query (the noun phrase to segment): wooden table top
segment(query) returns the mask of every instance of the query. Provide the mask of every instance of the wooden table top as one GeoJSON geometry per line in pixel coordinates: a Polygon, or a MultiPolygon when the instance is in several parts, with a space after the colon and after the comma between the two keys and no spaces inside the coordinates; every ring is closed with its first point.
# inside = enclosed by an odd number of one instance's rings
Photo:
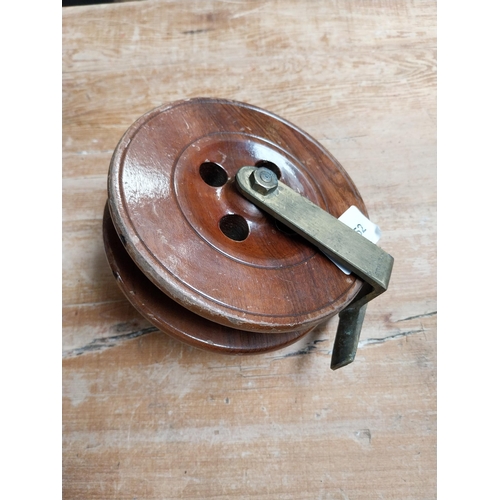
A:
{"type": "Polygon", "coordinates": [[[244,499],[432,499],[436,494],[436,2],[393,2],[260,0],[150,1],[63,8],[63,496],[68,499],[244,499]],[[140,115],[164,103],[196,96],[217,97],[246,102],[274,112],[311,134],[338,159],[358,187],[371,217],[382,229],[381,247],[396,258],[389,290],[369,305],[355,363],[335,372],[328,369],[338,319],[334,318],[284,350],[251,357],[222,356],[188,347],[161,333],[137,313],[118,289],[105,258],[101,231],[108,167],[114,149],[123,133],[140,115]]]}

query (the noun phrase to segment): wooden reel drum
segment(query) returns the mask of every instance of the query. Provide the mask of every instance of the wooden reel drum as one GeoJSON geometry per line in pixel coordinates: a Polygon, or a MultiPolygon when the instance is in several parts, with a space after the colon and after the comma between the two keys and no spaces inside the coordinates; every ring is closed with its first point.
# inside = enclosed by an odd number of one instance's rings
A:
{"type": "Polygon", "coordinates": [[[118,285],[135,308],[160,330],[190,345],[223,353],[236,354],[262,353],[290,345],[318,325],[344,309],[359,293],[364,282],[358,276],[344,274],[316,247],[245,198],[237,188],[235,176],[242,166],[267,167],[285,184],[336,218],[354,204],[366,215],[366,208],[355,186],[339,163],[316,141],[293,125],[271,113],[247,104],[219,99],[198,98],[176,102],[151,111],[134,123],[120,140],[111,161],[108,180],[108,201],[104,212],[103,233],[107,258],[118,285]]]}

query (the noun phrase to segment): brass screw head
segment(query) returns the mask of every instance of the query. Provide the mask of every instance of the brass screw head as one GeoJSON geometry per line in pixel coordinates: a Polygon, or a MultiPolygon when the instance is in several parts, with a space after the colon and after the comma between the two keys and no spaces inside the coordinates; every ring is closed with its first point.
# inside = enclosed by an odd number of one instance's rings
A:
{"type": "Polygon", "coordinates": [[[264,167],[262,167],[257,169],[252,172],[249,178],[252,189],[253,189],[261,194],[266,195],[274,191],[278,186],[278,179],[275,173],[264,167]]]}

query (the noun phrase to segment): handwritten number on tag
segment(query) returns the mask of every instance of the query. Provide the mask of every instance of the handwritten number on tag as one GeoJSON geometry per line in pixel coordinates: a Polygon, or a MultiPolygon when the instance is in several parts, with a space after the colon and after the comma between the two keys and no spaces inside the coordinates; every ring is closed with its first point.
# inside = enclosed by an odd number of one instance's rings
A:
{"type": "Polygon", "coordinates": [[[357,232],[362,235],[367,230],[360,224],[356,224],[358,225],[354,228],[353,229],[357,232]]]}

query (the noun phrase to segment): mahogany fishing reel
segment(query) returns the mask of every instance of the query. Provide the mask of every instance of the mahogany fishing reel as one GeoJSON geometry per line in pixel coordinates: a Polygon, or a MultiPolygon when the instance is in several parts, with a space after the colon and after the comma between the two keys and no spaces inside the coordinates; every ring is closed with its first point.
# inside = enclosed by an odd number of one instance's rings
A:
{"type": "Polygon", "coordinates": [[[340,314],[332,361],[332,370],[346,365],[354,359],[367,302],[387,289],[394,259],[375,244],[379,229],[369,221],[364,203],[354,184],[337,160],[309,135],[285,120],[269,112],[244,103],[219,99],[198,98],[175,102],[152,110],[137,120],[122,137],[112,157],[108,179],[108,201],[104,212],[103,233],[107,258],[119,286],[132,305],[156,327],[177,339],[197,347],[228,354],[253,354],[275,350],[290,345],[336,314],[340,314]]]}

